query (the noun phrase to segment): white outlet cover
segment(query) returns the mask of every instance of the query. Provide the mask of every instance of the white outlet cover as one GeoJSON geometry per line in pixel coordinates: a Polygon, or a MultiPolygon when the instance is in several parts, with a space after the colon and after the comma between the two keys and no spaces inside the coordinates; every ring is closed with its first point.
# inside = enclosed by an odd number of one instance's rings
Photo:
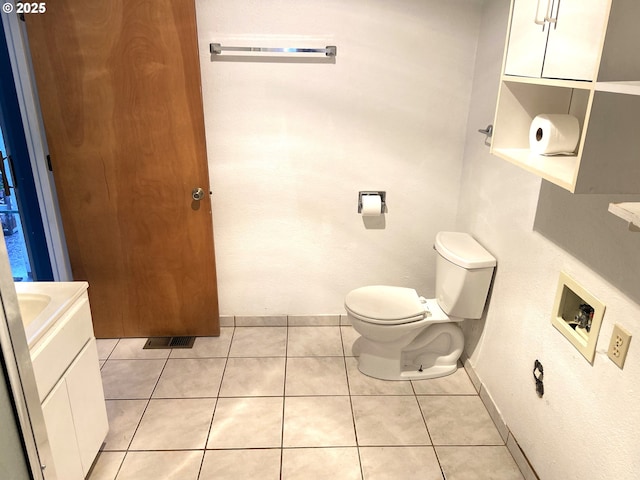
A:
{"type": "Polygon", "coordinates": [[[607,354],[608,356],[618,367],[622,369],[624,365],[629,346],[632,336],[628,331],[618,324],[615,324],[612,334],[607,354]]]}

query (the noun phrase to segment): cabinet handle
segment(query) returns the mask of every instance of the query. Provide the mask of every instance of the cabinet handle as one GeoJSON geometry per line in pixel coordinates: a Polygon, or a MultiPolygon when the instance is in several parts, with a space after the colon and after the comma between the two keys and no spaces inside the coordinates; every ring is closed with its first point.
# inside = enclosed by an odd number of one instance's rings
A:
{"type": "Polygon", "coordinates": [[[554,4],[555,2],[557,7],[556,10],[556,14],[554,18],[552,15],[552,9],[553,3],[549,0],[548,1],[548,5],[547,12],[544,18],[545,21],[555,24],[557,21],[557,16],[558,18],[560,0],[554,0],[554,4]]]}
{"type": "MultiPolygon", "coordinates": [[[[545,16],[540,15],[540,6],[541,0],[537,0],[537,6],[534,21],[537,25],[544,25],[545,21],[545,16]]],[[[550,0],[546,0],[547,2],[547,13],[549,13],[550,4],[550,0]]]]}

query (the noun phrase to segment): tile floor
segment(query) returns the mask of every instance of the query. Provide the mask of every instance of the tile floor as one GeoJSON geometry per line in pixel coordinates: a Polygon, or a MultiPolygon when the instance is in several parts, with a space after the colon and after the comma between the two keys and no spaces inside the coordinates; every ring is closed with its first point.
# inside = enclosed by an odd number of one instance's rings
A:
{"type": "Polygon", "coordinates": [[[406,480],[523,479],[463,367],[449,377],[415,382],[387,382],[366,377],[357,370],[357,361],[350,348],[357,335],[350,326],[258,326],[254,327],[223,327],[221,337],[198,337],[192,349],[142,350],[145,339],[98,340],[110,431],[88,479],[93,480],[162,480],[257,479],[406,480]]]}

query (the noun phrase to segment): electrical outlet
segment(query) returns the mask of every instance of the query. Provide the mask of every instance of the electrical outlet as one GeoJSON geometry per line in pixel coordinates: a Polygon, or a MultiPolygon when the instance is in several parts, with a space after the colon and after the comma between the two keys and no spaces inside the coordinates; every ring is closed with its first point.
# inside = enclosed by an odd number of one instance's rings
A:
{"type": "Polygon", "coordinates": [[[608,356],[618,367],[622,369],[625,362],[626,357],[631,339],[632,338],[630,333],[618,324],[615,324],[608,350],[608,356]]]}

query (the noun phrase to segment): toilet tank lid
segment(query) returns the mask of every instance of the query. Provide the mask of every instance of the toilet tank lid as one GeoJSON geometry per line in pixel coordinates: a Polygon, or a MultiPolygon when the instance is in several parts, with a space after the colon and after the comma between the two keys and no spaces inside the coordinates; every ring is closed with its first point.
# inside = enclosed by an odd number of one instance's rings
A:
{"type": "Polygon", "coordinates": [[[425,307],[421,302],[417,293],[414,289],[401,287],[377,285],[375,286],[367,286],[358,288],[348,293],[345,299],[345,307],[352,312],[365,317],[380,320],[397,320],[411,318],[420,315],[424,315],[425,307]]]}
{"type": "Polygon", "coordinates": [[[468,233],[458,232],[440,232],[436,235],[435,244],[435,248],[438,253],[446,259],[457,265],[466,269],[476,269],[496,266],[496,259],[468,233]]]}

